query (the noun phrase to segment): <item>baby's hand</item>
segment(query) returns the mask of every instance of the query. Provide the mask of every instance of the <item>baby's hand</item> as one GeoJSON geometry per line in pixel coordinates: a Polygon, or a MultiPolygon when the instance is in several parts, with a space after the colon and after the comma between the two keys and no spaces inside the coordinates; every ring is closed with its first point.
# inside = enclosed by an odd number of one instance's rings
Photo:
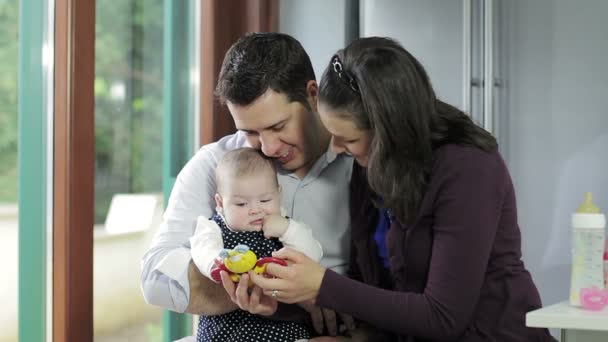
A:
{"type": "Polygon", "coordinates": [[[263,225],[262,229],[266,238],[275,237],[277,238],[282,236],[287,230],[289,223],[288,219],[279,215],[267,215],[264,219],[263,225]]]}

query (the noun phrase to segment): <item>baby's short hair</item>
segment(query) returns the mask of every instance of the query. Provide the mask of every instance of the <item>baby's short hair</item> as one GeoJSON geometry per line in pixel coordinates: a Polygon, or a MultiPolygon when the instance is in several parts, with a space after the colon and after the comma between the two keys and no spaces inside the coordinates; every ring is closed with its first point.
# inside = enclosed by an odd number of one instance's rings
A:
{"type": "Polygon", "coordinates": [[[216,168],[215,173],[217,187],[219,192],[224,177],[240,177],[258,174],[264,170],[271,170],[275,176],[275,181],[277,169],[272,159],[266,156],[260,151],[254,148],[244,147],[227,152],[219,162],[216,168]]]}

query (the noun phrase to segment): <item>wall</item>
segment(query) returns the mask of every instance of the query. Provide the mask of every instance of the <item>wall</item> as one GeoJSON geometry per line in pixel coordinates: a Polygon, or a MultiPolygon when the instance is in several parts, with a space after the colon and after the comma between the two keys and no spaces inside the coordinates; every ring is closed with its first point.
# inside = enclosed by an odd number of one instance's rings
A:
{"type": "Polygon", "coordinates": [[[500,94],[503,104],[500,111],[501,123],[502,147],[516,185],[520,223],[523,236],[523,248],[525,260],[535,279],[544,303],[549,304],[567,299],[570,279],[570,215],[581,203],[584,191],[594,191],[595,203],[608,213],[608,158],[608,110],[605,103],[608,92],[608,69],[605,65],[605,57],[608,53],[608,28],[605,24],[605,15],[608,11],[608,1],[590,0],[574,2],[566,0],[539,0],[531,2],[502,2],[501,13],[503,20],[501,34],[504,46],[499,55],[507,84],[500,94]]]}
{"type": "Polygon", "coordinates": [[[462,50],[462,1],[424,0],[361,0],[361,36],[388,36],[397,40],[422,63],[426,70],[438,96],[445,101],[458,107],[462,107],[462,67],[463,63],[462,50]]]}
{"type": "Polygon", "coordinates": [[[291,35],[298,39],[310,56],[315,72],[318,81],[332,56],[337,50],[344,47],[345,43],[345,0],[334,0],[330,1],[318,0],[309,0],[305,1],[297,0],[281,0],[280,5],[280,14],[279,29],[280,31],[291,35]]]}

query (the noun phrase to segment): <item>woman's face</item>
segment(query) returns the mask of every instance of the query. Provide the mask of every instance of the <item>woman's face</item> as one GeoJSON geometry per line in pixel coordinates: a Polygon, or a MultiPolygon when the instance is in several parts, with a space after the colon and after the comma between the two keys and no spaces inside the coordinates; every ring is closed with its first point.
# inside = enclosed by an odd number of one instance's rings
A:
{"type": "Polygon", "coordinates": [[[331,141],[331,148],[336,153],[346,153],[352,155],[360,166],[366,167],[368,163],[369,150],[372,137],[370,131],[357,128],[355,122],[348,119],[346,113],[334,109],[320,102],[318,103],[318,111],[322,122],[332,136],[331,141]]]}

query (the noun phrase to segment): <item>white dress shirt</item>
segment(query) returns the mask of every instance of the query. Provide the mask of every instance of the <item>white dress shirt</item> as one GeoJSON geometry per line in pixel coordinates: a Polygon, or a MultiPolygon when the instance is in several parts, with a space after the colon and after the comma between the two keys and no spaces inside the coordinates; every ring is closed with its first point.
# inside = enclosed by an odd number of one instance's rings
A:
{"type": "MultiPolygon", "coordinates": [[[[216,192],[215,171],[218,162],[226,152],[238,148],[248,146],[244,134],[238,132],[225,137],[214,143],[203,146],[184,167],[176,178],[161,225],[142,261],[141,287],[145,299],[148,303],[166,308],[177,312],[184,312],[189,302],[190,293],[188,275],[188,266],[191,259],[190,239],[194,234],[198,216],[211,217],[215,208],[214,196],[216,192]]],[[[343,274],[346,268],[350,239],[349,188],[353,161],[352,157],[342,154],[337,156],[329,150],[319,158],[303,179],[285,171],[280,171],[278,176],[282,189],[282,205],[289,216],[308,225],[313,231],[315,237],[321,243],[324,254],[321,264],[343,274]]]]}

